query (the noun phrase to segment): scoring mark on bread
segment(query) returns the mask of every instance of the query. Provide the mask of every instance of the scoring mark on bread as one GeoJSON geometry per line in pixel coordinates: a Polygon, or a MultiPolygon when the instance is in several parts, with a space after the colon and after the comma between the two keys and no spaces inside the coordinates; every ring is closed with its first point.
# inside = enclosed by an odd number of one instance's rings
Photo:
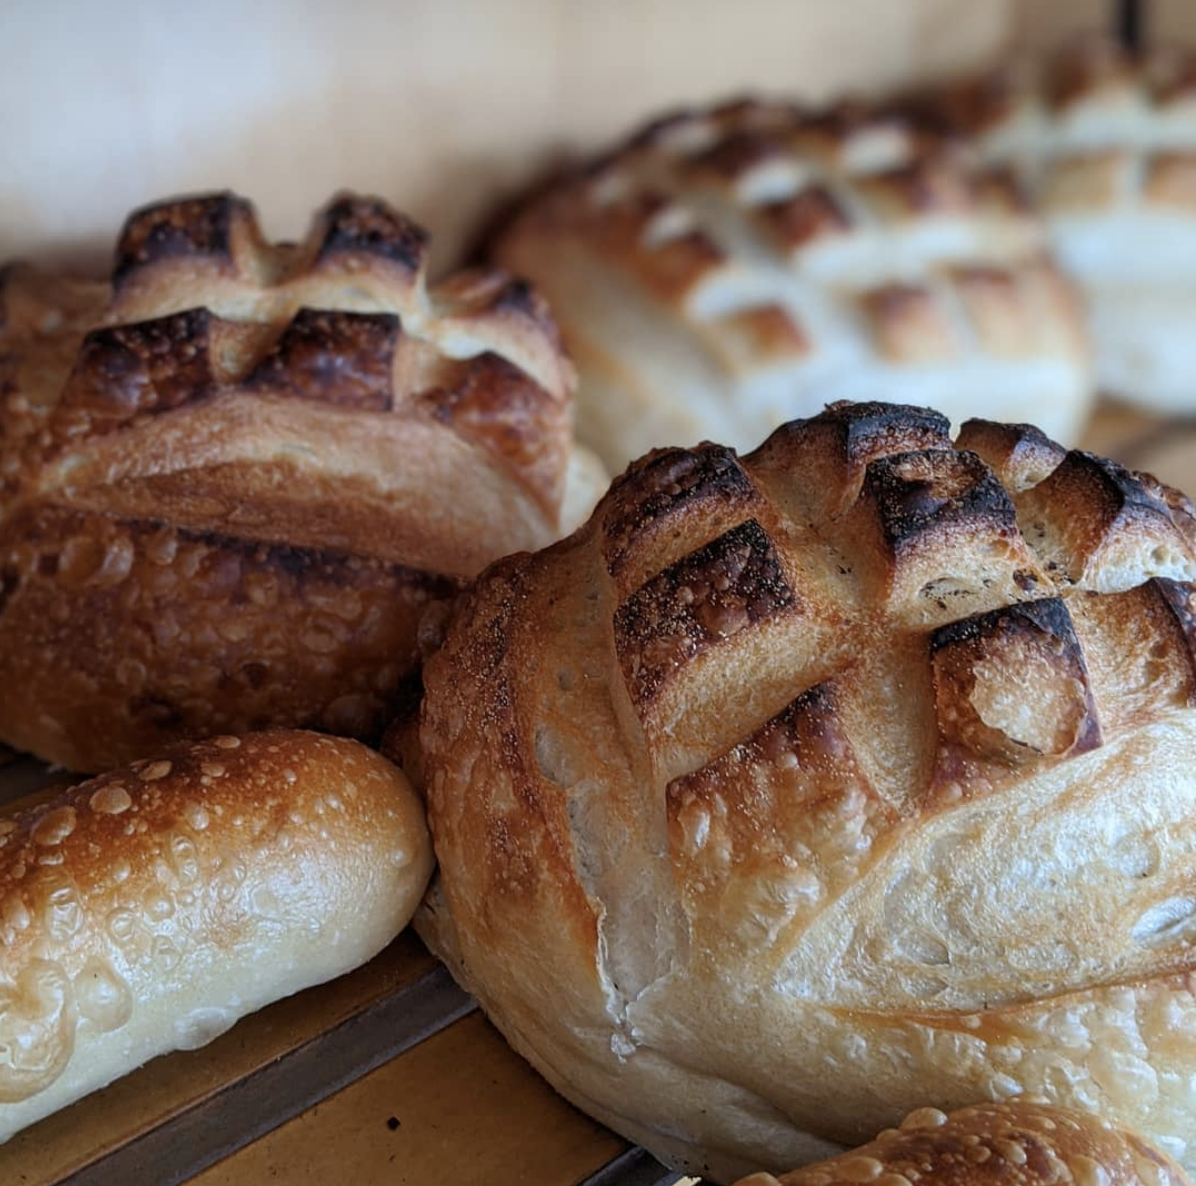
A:
{"type": "Polygon", "coordinates": [[[210,353],[211,317],[207,309],[197,308],[129,325],[100,328],[87,335],[59,402],[58,411],[68,416],[80,410],[90,414],[92,428],[106,420],[118,423],[140,414],[165,411],[205,399],[216,389],[210,353]]]}
{"type": "Polygon", "coordinates": [[[245,381],[250,390],[267,389],[356,411],[390,411],[393,405],[393,366],[401,328],[399,316],[389,313],[353,313],[348,311],[300,308],[275,345],[245,381]]]}
{"type": "Polygon", "coordinates": [[[757,521],[750,519],[667,568],[619,605],[614,618],[615,642],[621,668],[633,701],[642,708],[652,701],[672,676],[701,652],[722,643],[750,627],[774,617],[796,604],[796,595],[785,578],[771,540],[757,521]]]}
{"type": "Polygon", "coordinates": [[[114,278],[117,285],[135,270],[159,260],[191,256],[204,256],[231,266],[231,229],[235,219],[253,220],[250,204],[228,192],[148,206],[133,212],[126,221],[119,240],[114,278]]]}
{"type": "Polygon", "coordinates": [[[1103,743],[1084,657],[1068,611],[1060,597],[1017,604],[956,622],[935,630],[930,638],[940,739],[935,783],[942,788],[983,781],[963,778],[961,764],[977,758],[1011,767],[1045,757],[1058,758],[1079,755],[1103,743]]]}
{"type": "Polygon", "coordinates": [[[324,214],[326,230],[319,249],[318,263],[342,254],[366,254],[388,260],[413,273],[418,273],[422,268],[429,238],[428,233],[413,221],[400,215],[377,199],[347,196],[333,202],[324,214]]]}

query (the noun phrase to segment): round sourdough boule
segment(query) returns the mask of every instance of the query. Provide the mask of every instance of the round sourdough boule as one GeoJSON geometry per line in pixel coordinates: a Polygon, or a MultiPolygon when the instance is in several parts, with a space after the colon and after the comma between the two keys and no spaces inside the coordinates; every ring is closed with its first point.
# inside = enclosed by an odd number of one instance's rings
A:
{"type": "Polygon", "coordinates": [[[782,421],[816,412],[829,400],[882,398],[935,406],[957,423],[973,415],[1015,421],[1033,419],[1052,435],[1074,442],[1092,402],[1088,352],[1074,292],[1046,254],[1045,232],[1006,173],[978,170],[937,147],[906,119],[847,106],[818,115],[778,102],[749,101],[663,118],[587,169],[534,198],[495,242],[495,256],[504,267],[529,278],[548,299],[579,371],[578,433],[616,472],[649,448],[716,440],[739,449],[753,448],[782,421]]]}
{"type": "Polygon", "coordinates": [[[0,740],[76,770],[106,769],[178,739],[282,724],[375,740],[391,711],[396,688],[418,659],[418,623],[430,603],[449,597],[488,562],[507,552],[545,545],[586,514],[598,492],[572,446],[572,373],[544,304],[526,285],[492,271],[460,272],[429,288],[425,280],[425,232],[378,200],[345,196],[327,205],[300,244],[266,244],[248,203],[228,193],[167,202],[133,213],[122,232],[111,286],[52,279],[22,266],[0,272],[0,740]],[[567,488],[569,477],[589,479],[590,501],[567,488]]]}
{"type": "Polygon", "coordinates": [[[1111,37],[1088,37],[1069,43],[1041,61],[1027,61],[919,96],[913,108],[928,125],[962,138],[986,166],[1012,168],[1019,173],[1047,225],[1059,263],[1079,285],[1087,308],[1100,391],[1157,409],[1191,412],[1196,409],[1196,387],[1192,382],[1196,348],[1196,53],[1171,45],[1133,54],[1111,37]]]}
{"type": "Polygon", "coordinates": [[[204,1045],[245,1015],[281,997],[344,973],[374,956],[408,923],[432,870],[432,856],[421,804],[402,772],[359,742],[282,730],[183,745],[81,784],[33,809],[0,819],[0,1140],[164,1052],[204,1045]]]}
{"type": "Polygon", "coordinates": [[[884,1186],[1046,1186],[1068,1180],[1079,1186],[1190,1186],[1182,1167],[1138,1136],[1088,1115],[1018,1098],[1006,1103],[971,1106],[946,1115],[933,1107],[910,1112],[898,1129],[890,1129],[859,1149],[779,1176],[763,1173],[741,1180],[736,1186],[858,1186],[869,1182],[884,1186]]]}
{"type": "Polygon", "coordinates": [[[916,1106],[953,1107],[1030,1092],[1138,1130],[1187,1165],[1196,1164],[1196,896],[1196,518],[1183,495],[1089,453],[1065,451],[1031,428],[969,421],[953,444],[945,417],[905,407],[842,404],[784,427],[746,458],[716,445],[651,453],[615,482],[586,526],[553,548],[496,563],[456,606],[443,648],[426,664],[420,757],[440,875],[420,930],[506,1035],[569,1099],[673,1164],[724,1181],[758,1168],[781,1170],[863,1141],[916,1106]]]}

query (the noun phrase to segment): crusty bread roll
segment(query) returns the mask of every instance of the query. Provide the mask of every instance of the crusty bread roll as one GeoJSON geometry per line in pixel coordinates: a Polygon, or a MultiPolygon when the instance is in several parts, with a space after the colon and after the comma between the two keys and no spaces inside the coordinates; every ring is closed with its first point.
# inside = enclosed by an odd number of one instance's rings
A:
{"type": "Polygon", "coordinates": [[[956,420],[979,415],[1014,421],[1038,417],[1048,433],[1074,440],[1091,403],[1087,351],[1073,294],[1044,253],[1044,235],[1006,176],[978,174],[924,145],[909,123],[847,106],[817,117],[779,103],[746,102],[662,120],[607,157],[533,201],[495,243],[496,259],[546,294],[579,370],[578,432],[615,471],[650,447],[718,440],[741,449],[753,447],[783,420],[816,412],[827,400],[893,398],[938,407],[956,420]]]}
{"type": "Polygon", "coordinates": [[[1196,1164],[1196,894],[1196,516],[1183,495],[1090,454],[1065,451],[1033,429],[969,421],[953,445],[943,416],[889,405],[842,405],[783,427],[749,457],[715,445],[652,453],[616,481],[585,528],[542,553],[499,561],[457,605],[442,648],[426,665],[420,741],[440,883],[421,919],[422,933],[513,1043],[571,1100],[673,1164],[727,1181],[753,1169],[781,1170],[860,1142],[927,1101],[945,1109],[1032,1092],[1138,1130],[1189,1166],[1196,1164]]]}
{"type": "Polygon", "coordinates": [[[253,1009],[336,976],[370,959],[406,925],[423,891],[433,864],[421,803],[400,771],[356,741],[282,730],[183,745],[74,787],[43,805],[0,822],[0,1140],[160,1054],[204,1045],[253,1009]]]}
{"type": "Polygon", "coordinates": [[[1019,1186],[1053,1186],[1064,1181],[1080,1186],[1190,1186],[1187,1176],[1174,1161],[1136,1135],[1082,1113],[1046,1106],[1037,1101],[1019,1099],[1005,1103],[971,1106],[947,1115],[935,1108],[921,1108],[909,1114],[900,1125],[854,1151],[777,1177],[764,1173],[745,1178],[736,1186],[859,1186],[864,1182],[881,1186],[1019,1186]]]}
{"type": "Polygon", "coordinates": [[[0,291],[0,740],[78,770],[106,769],[175,738],[290,724],[372,739],[386,720],[397,684],[416,659],[418,621],[429,602],[450,596],[488,561],[515,549],[542,546],[560,534],[571,456],[571,370],[543,304],[525,285],[493,272],[461,272],[429,290],[424,283],[425,232],[376,200],[343,196],[323,210],[300,245],[266,245],[246,201],[223,194],[165,203],[132,214],[120,239],[112,287],[54,280],[19,266],[4,272],[0,291]]]}
{"type": "Polygon", "coordinates": [[[1135,56],[1111,38],[1085,36],[1046,61],[1022,64],[917,98],[918,115],[967,138],[987,164],[1016,167],[1047,221],[1058,260],[1081,286],[1089,311],[1099,387],[1110,394],[1165,410],[1196,411],[1196,394],[1191,377],[1196,364],[1196,56],[1175,46],[1135,56]]]}

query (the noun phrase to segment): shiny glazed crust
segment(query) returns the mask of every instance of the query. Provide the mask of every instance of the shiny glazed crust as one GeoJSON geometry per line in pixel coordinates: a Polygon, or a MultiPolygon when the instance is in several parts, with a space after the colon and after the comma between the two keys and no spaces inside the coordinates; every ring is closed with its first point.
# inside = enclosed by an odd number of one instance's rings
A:
{"type": "Polygon", "coordinates": [[[33,810],[0,818],[0,1047],[0,1140],[162,1053],[204,1045],[252,1010],[364,963],[405,927],[426,885],[433,862],[421,803],[400,771],[357,742],[300,732],[275,731],[181,746],[81,784],[33,810]]]}
{"type": "Polygon", "coordinates": [[[898,1129],[891,1129],[855,1151],[779,1176],[762,1173],[742,1180],[736,1186],[860,1186],[863,1182],[886,1186],[1038,1186],[1068,1181],[1078,1186],[1188,1186],[1188,1178],[1176,1163],[1135,1135],[1088,1115],[1020,1099],[1006,1103],[972,1106],[948,1115],[929,1107],[908,1114],[898,1129]]]}
{"type": "Polygon", "coordinates": [[[1094,455],[1066,451],[1032,428],[970,421],[953,443],[945,417],[915,408],[845,404],[783,427],[746,458],[719,446],[657,451],[630,467],[575,536],[537,555],[498,562],[457,606],[444,648],[428,663],[421,735],[430,820],[442,875],[419,925],[516,1047],[574,1101],[671,1162],[726,1182],[752,1169],[781,1170],[859,1142],[927,1102],[946,1109],[1031,1091],[1143,1132],[1185,1163],[1196,1163],[1194,1073],[1193,876],[1196,519],[1184,496],[1094,455]]]}
{"type": "Polygon", "coordinates": [[[616,469],[654,445],[691,445],[704,438],[752,448],[777,424],[836,398],[893,398],[936,404],[957,421],[974,414],[1019,421],[1038,411],[1055,434],[1074,436],[1088,407],[1087,352],[1073,293],[1045,254],[1044,237],[1012,180],[1001,172],[979,173],[905,119],[847,106],[816,116],[781,103],[748,101],[664,118],[591,167],[533,201],[496,243],[496,258],[545,292],[580,369],[579,432],[616,469]]]}
{"type": "Polygon", "coordinates": [[[267,245],[248,203],[228,193],[151,206],[132,215],[121,234],[111,287],[60,280],[14,266],[0,279],[0,738],[75,769],[94,770],[132,759],[172,738],[287,724],[376,738],[400,680],[417,658],[417,625],[425,609],[499,555],[557,537],[571,446],[571,374],[543,304],[526,285],[493,272],[464,272],[425,287],[425,232],[377,200],[344,196],[326,206],[301,244],[267,245]]]}

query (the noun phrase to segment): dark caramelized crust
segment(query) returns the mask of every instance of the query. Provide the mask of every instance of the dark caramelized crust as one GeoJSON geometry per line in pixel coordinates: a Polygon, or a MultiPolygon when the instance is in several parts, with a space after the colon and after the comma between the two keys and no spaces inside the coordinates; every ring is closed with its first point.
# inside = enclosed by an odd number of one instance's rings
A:
{"type": "Polygon", "coordinates": [[[270,353],[265,356],[246,380],[246,387],[284,392],[289,396],[322,401],[349,410],[385,412],[393,408],[393,364],[401,328],[399,318],[393,314],[365,314],[303,309],[296,315],[270,353]]]}
{"type": "MultiPolygon", "coordinates": [[[[480,579],[452,612],[443,647],[427,661],[419,744],[442,885],[423,916],[423,933],[512,1041],[570,1097],[680,1168],[725,1182],[755,1165],[779,1168],[863,1139],[929,1098],[943,1105],[1028,1091],[1129,1124],[1196,1160],[1196,1053],[1176,1036],[1192,1023],[1196,791],[1193,634],[1196,551],[1186,499],[1156,482],[1086,454],[1069,453],[1031,428],[972,421],[954,443],[942,416],[900,406],[835,404],[813,419],[790,423],[745,457],[715,445],[657,451],[629,467],[578,533],[542,553],[507,558],[480,579]]],[[[906,1186],[861,1163],[852,1181],[906,1186]]],[[[1014,1137],[988,1154],[1017,1162],[1014,1137]]]]}
{"type": "Polygon", "coordinates": [[[383,258],[413,273],[421,273],[424,268],[429,235],[423,229],[409,219],[395,217],[395,212],[380,200],[346,195],[327,206],[323,219],[325,228],[317,256],[318,264],[326,265],[340,257],[357,255],[383,258]]]}
{"type": "Polygon", "coordinates": [[[741,632],[784,611],[795,603],[795,594],[787,584],[771,542],[757,521],[748,520],[660,573],[619,606],[614,618],[615,645],[633,702],[640,707],[650,702],[671,674],[705,649],[726,643],[741,632]]]}
{"type": "Polygon", "coordinates": [[[168,201],[133,213],[122,232],[108,302],[17,268],[0,277],[0,550],[6,596],[0,611],[0,683],[45,691],[2,698],[0,738],[80,770],[114,765],[174,736],[275,724],[308,725],[376,737],[401,679],[416,661],[418,624],[424,611],[500,554],[545,545],[558,534],[571,441],[571,371],[543,302],[524,284],[492,271],[465,272],[429,289],[424,278],[427,233],[377,199],[344,195],[330,202],[300,244],[266,243],[249,202],[227,193],[168,201]],[[161,533],[185,541],[197,570],[162,603],[165,571],[147,550],[161,533]],[[360,602],[361,617],[311,634],[312,608],[339,582],[360,602]],[[259,569],[281,573],[270,608],[259,605],[230,574],[259,569]],[[96,554],[91,570],[112,576],[71,582],[65,556],[96,554]],[[180,617],[185,644],[167,637],[166,624],[180,617]]]}
{"type": "Polygon", "coordinates": [[[136,324],[94,330],[83,342],[73,372],[64,387],[57,408],[69,418],[72,435],[77,431],[78,413],[86,414],[88,429],[117,427],[143,414],[167,411],[189,402],[207,398],[214,393],[215,379],[210,353],[211,316],[206,309],[199,308],[136,324]]]}
{"type": "Polygon", "coordinates": [[[1065,604],[1055,597],[986,613],[939,628],[931,636],[940,744],[935,782],[939,793],[955,798],[973,793],[979,786],[989,790],[998,774],[989,770],[979,778],[974,767],[991,764],[1010,773],[1023,763],[1084,753],[1102,744],[1083,655],[1065,604]],[[1025,694],[1028,685],[1035,689],[1032,699],[1025,694]]]}
{"type": "Polygon", "coordinates": [[[232,268],[232,232],[234,226],[254,225],[255,220],[251,205],[230,192],[154,204],[136,211],[129,216],[119,238],[113,275],[114,282],[119,285],[130,273],[164,259],[206,257],[220,267],[232,268]]]}
{"type": "Polygon", "coordinates": [[[1038,1100],[1017,1099],[965,1107],[948,1115],[931,1106],[912,1111],[900,1124],[850,1152],[781,1175],[759,1174],[743,1180],[737,1186],[855,1186],[863,1177],[893,1186],[900,1180],[938,1186],[1046,1186],[1065,1176],[1079,1186],[1185,1186],[1190,1181],[1180,1165],[1158,1148],[1134,1133],[1077,1111],[1050,1106],[1038,1100]]]}

